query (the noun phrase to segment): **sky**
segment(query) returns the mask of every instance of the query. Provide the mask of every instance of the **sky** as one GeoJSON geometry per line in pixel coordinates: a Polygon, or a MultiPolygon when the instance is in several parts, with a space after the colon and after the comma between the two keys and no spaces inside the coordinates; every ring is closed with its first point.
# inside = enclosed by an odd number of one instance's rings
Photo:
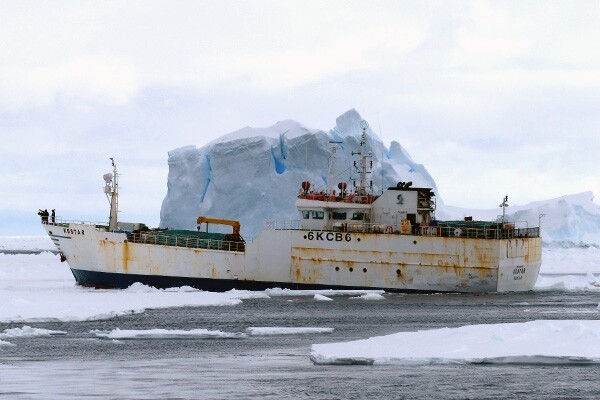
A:
{"type": "Polygon", "coordinates": [[[0,235],[44,234],[36,214],[39,208],[57,209],[57,215],[67,220],[108,221],[108,203],[103,193],[102,175],[111,170],[109,156],[114,158],[120,171],[120,219],[158,226],[161,203],[167,193],[167,151],[188,145],[202,146],[216,138],[246,126],[265,127],[290,118],[312,128],[330,130],[337,116],[354,107],[387,142],[398,141],[418,163],[424,164],[435,180],[444,203],[469,208],[493,208],[507,195],[514,205],[586,191],[600,192],[600,59],[600,1],[331,1],[174,1],[0,2],[0,131],[4,144],[1,148],[3,194],[0,198],[0,235]]]}

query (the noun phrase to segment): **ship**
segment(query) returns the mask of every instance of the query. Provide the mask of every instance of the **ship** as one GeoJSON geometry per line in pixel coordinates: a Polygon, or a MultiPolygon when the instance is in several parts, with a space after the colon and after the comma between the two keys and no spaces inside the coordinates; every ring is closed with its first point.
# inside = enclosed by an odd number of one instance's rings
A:
{"type": "Polygon", "coordinates": [[[61,260],[68,264],[77,284],[97,288],[126,288],[137,282],[160,289],[187,286],[207,291],[286,289],[332,289],[343,290],[374,289],[392,292],[445,292],[476,293],[529,291],[535,285],[541,265],[541,240],[539,227],[522,226],[505,218],[507,196],[502,200],[502,216],[493,221],[477,221],[470,217],[460,220],[442,221],[435,218],[436,200],[432,187],[413,187],[412,182],[399,182],[375,195],[367,180],[373,154],[366,150],[366,131],[368,124],[363,120],[360,146],[354,166],[358,177],[349,190],[347,182],[339,182],[337,189],[314,190],[309,181],[300,182],[296,203],[299,219],[291,221],[267,221],[261,232],[251,239],[241,236],[241,221],[200,216],[195,220],[197,230],[167,229],[151,229],[142,223],[127,223],[118,220],[118,175],[115,161],[111,158],[113,171],[104,175],[104,191],[110,203],[109,223],[67,221],[60,218],[42,221],[42,225],[58,249],[61,260]]]}

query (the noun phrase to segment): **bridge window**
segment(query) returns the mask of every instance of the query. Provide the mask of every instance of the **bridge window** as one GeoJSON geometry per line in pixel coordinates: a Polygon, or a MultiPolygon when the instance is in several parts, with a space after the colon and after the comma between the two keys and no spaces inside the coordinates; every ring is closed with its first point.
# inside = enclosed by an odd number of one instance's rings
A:
{"type": "Polygon", "coordinates": [[[354,212],[352,216],[352,220],[364,220],[364,213],[362,212],[354,212]]]}
{"type": "Polygon", "coordinates": [[[333,220],[346,220],[347,218],[347,213],[345,212],[335,212],[334,210],[332,217],[333,220]]]}
{"type": "Polygon", "coordinates": [[[324,219],[324,211],[313,211],[312,214],[312,218],[315,219],[324,219]]]}
{"type": "Polygon", "coordinates": [[[306,210],[302,210],[302,215],[303,219],[309,219],[310,215],[310,211],[306,210]]]}

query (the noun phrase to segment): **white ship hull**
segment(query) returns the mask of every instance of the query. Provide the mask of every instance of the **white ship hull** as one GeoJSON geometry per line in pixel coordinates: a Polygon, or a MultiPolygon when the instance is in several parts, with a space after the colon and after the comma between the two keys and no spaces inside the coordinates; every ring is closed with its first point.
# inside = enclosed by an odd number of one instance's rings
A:
{"type": "Polygon", "coordinates": [[[220,249],[189,247],[184,243],[172,245],[132,242],[126,233],[108,232],[106,228],[83,223],[44,223],[44,227],[69,265],[78,284],[95,287],[124,288],[135,282],[139,282],[161,288],[188,285],[208,291],[224,291],[232,289],[263,289],[272,287],[293,288],[382,289],[388,291],[464,292],[498,292],[531,290],[537,279],[541,263],[541,239],[537,237],[519,237],[503,239],[406,235],[396,234],[354,233],[292,229],[265,229],[251,243],[247,243],[241,248],[228,248],[220,249]]]}

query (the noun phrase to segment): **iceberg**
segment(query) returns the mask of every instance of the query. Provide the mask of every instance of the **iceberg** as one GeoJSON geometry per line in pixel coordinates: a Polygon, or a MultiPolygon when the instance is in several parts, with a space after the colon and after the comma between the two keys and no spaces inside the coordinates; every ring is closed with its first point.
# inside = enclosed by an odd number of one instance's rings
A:
{"type": "MultiPolygon", "coordinates": [[[[350,188],[358,174],[353,166],[353,155],[359,148],[362,118],[356,110],[352,109],[337,118],[335,127],[328,131],[308,128],[298,122],[290,120],[278,122],[268,128],[253,128],[247,127],[226,135],[202,147],[187,146],[168,152],[169,171],[166,196],[162,204],[160,226],[179,229],[195,229],[196,218],[201,215],[240,220],[242,224],[242,235],[255,236],[268,220],[298,220],[295,202],[303,181],[308,181],[318,190],[336,189],[339,182],[346,182],[350,188]],[[330,157],[335,150],[334,170],[329,173],[330,157]]],[[[368,128],[367,150],[372,152],[373,169],[370,175],[374,192],[381,192],[382,188],[396,185],[399,180],[411,181],[417,186],[431,187],[437,191],[435,182],[423,165],[414,162],[406,150],[397,141],[386,147],[376,133],[368,128]]]]}
{"type": "MultiPolygon", "coordinates": [[[[309,181],[316,190],[333,190],[343,181],[351,188],[357,175],[352,152],[358,151],[361,132],[360,125],[362,118],[354,108],[337,117],[335,126],[327,131],[309,128],[293,120],[280,121],[266,128],[246,127],[223,136],[199,148],[193,145],[182,147],[168,152],[169,171],[166,194],[160,212],[160,226],[164,228],[183,229],[195,229],[197,216],[203,216],[241,220],[241,233],[247,237],[255,236],[264,226],[267,221],[286,221],[298,219],[295,201],[302,182],[309,181]],[[332,168],[330,173],[330,160],[334,153],[332,168]]],[[[559,243],[567,247],[584,244],[600,245],[600,206],[594,203],[591,191],[507,208],[507,219],[523,226],[541,226],[544,243],[559,243]]],[[[416,163],[398,141],[392,141],[388,148],[382,141],[379,135],[369,128],[367,132],[367,150],[371,152],[373,165],[370,177],[375,194],[402,181],[412,181],[415,186],[432,187],[437,196],[437,218],[442,219],[463,219],[466,215],[483,220],[496,220],[500,209],[472,210],[445,205],[434,181],[424,165],[416,163]]]]}
{"type": "MultiPolygon", "coordinates": [[[[562,196],[558,198],[534,202],[521,206],[507,207],[507,220],[526,226],[540,226],[543,240],[545,245],[570,247],[577,246],[600,245],[600,207],[593,202],[593,193],[588,191],[582,193],[562,196]]],[[[498,209],[478,210],[469,210],[451,206],[446,206],[437,212],[445,218],[454,219],[461,219],[465,216],[470,215],[478,219],[495,219],[498,215],[498,209]]]]}

